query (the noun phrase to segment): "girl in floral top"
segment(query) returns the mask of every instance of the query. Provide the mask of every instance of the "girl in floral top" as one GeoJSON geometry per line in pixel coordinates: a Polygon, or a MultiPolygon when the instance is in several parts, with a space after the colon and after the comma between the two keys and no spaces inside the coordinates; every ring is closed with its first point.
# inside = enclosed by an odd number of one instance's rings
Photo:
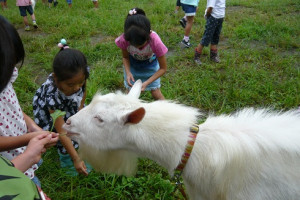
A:
{"type": "Polygon", "coordinates": [[[153,98],[162,100],[164,97],[160,90],[160,77],[166,72],[167,68],[167,64],[165,56],[168,50],[161,40],[157,33],[151,30],[150,22],[146,16],[144,10],[137,8],[133,8],[135,9],[130,10],[128,15],[125,21],[124,29],[124,33],[115,40],[116,45],[122,50],[124,70],[124,83],[126,88],[130,89],[133,84],[136,80],[141,79],[143,83],[142,87],[142,91],[147,90],[151,91],[153,98]]]}
{"type": "Polygon", "coordinates": [[[67,173],[73,175],[77,175],[77,172],[82,174],[87,175],[89,170],[84,163],[79,157],[76,150],[79,146],[76,142],[65,136],[66,131],[62,127],[62,126],[68,118],[76,113],[84,106],[86,91],[86,80],[89,76],[87,62],[85,56],[79,50],[71,49],[66,45],[66,42],[63,38],[59,44],[61,48],[60,52],[55,57],[53,63],[53,72],[48,77],[46,81],[36,92],[33,99],[33,107],[34,119],[37,124],[45,130],[49,130],[52,127],[53,121],[50,114],[57,110],[65,111],[66,113],[65,117],[60,116],[55,122],[54,126],[56,132],[60,133],[60,140],[57,145],[61,164],[61,167],[67,168],[67,173]]]}

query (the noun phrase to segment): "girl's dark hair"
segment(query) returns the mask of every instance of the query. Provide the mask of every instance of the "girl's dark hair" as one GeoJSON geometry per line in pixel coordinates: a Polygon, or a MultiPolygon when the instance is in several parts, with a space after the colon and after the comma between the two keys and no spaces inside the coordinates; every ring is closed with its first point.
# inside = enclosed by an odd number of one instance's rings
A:
{"type": "Polygon", "coordinates": [[[74,49],[71,49],[67,48],[69,49],[64,49],[58,52],[54,59],[53,64],[53,72],[54,72],[56,76],[58,81],[64,81],[69,79],[80,72],[84,72],[86,80],[89,76],[87,62],[86,58],[83,53],[78,50],[74,49]]]}
{"type": "Polygon", "coordinates": [[[0,92],[4,91],[3,90],[7,85],[10,80],[13,73],[14,67],[22,60],[21,67],[24,61],[25,53],[22,41],[18,33],[12,24],[6,20],[3,16],[0,16],[0,92]]]}
{"type": "Polygon", "coordinates": [[[138,8],[134,8],[129,11],[129,13],[126,18],[124,26],[124,32],[125,40],[129,41],[131,45],[136,46],[142,45],[143,44],[150,39],[151,25],[149,20],[146,16],[145,12],[142,9],[138,8]]]}

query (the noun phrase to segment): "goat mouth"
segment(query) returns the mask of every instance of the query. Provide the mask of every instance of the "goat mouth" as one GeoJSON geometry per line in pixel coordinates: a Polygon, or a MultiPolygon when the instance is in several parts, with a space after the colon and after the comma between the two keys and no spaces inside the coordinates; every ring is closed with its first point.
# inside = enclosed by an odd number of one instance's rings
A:
{"type": "Polygon", "coordinates": [[[75,136],[79,136],[81,134],[78,133],[67,131],[66,136],[71,137],[75,136]]]}

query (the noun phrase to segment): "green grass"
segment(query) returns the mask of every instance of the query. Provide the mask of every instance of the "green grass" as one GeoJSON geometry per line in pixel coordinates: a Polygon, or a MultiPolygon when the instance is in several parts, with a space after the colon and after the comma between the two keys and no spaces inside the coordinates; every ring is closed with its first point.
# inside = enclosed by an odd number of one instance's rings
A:
{"type": "MultiPolygon", "coordinates": [[[[114,39],[122,33],[124,20],[129,9],[137,6],[144,9],[152,24],[152,29],[158,33],[163,41],[169,49],[167,60],[168,64],[168,71],[162,78],[162,92],[166,98],[199,108],[206,113],[228,113],[244,107],[268,107],[285,110],[296,108],[300,103],[300,56],[299,52],[300,36],[300,0],[227,0],[226,14],[219,46],[219,51],[222,62],[218,64],[210,63],[209,58],[209,48],[204,48],[203,66],[196,66],[193,61],[193,49],[181,49],[178,45],[183,36],[183,30],[178,22],[184,13],[180,11],[178,15],[173,14],[175,7],[176,0],[129,0],[123,1],[113,0],[107,1],[99,0],[99,9],[94,11],[92,1],[85,1],[73,0],[73,9],[68,9],[66,1],[59,1],[58,7],[49,9],[38,0],[35,12],[39,29],[24,33],[24,26],[14,1],[8,1],[10,9],[0,12],[15,25],[21,35],[26,51],[26,57],[24,65],[21,69],[15,87],[22,107],[25,112],[32,116],[32,98],[35,91],[51,71],[51,62],[58,51],[57,44],[61,38],[65,38],[72,48],[80,49],[87,57],[92,72],[88,82],[87,104],[96,92],[106,93],[117,90],[124,90],[121,52],[114,43],[114,39]]],[[[43,190],[53,199],[183,199],[178,191],[173,195],[174,185],[170,183],[170,178],[165,170],[152,161],[145,159],[140,159],[138,172],[136,176],[127,178],[123,176],[110,175],[93,172],[87,177],[68,177],[60,167],[56,150],[53,148],[43,155],[44,162],[37,173],[42,182],[43,190]]],[[[203,15],[207,1],[200,1],[199,8],[191,34],[191,41],[194,48],[201,39],[204,30],[205,22],[203,15]]],[[[143,93],[141,99],[152,101],[150,93],[143,93]]]]}

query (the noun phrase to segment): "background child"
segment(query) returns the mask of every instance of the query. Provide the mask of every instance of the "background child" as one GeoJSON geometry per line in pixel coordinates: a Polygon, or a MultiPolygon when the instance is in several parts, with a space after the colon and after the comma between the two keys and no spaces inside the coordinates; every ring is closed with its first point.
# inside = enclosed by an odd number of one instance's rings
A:
{"type": "Polygon", "coordinates": [[[202,53],[204,46],[208,46],[210,43],[210,59],[218,64],[220,61],[218,54],[217,46],[219,42],[219,39],[222,28],[223,21],[225,16],[225,0],[207,0],[207,5],[205,13],[206,22],[205,29],[203,36],[200,43],[195,50],[194,60],[196,64],[201,65],[200,57],[202,53]]]}
{"type": "Polygon", "coordinates": [[[146,90],[150,90],[153,98],[157,100],[158,99],[165,99],[160,90],[160,77],[166,72],[167,68],[167,64],[165,56],[168,50],[161,40],[159,36],[153,31],[151,31],[151,27],[150,22],[146,16],[144,10],[137,8],[132,8],[129,12],[125,21],[124,29],[124,33],[115,40],[116,45],[122,50],[124,70],[124,83],[126,88],[129,89],[133,84],[136,80],[141,79],[143,83],[142,91],[146,90]]]}
{"type": "Polygon", "coordinates": [[[36,22],[36,20],[32,6],[31,0],[17,0],[16,3],[16,4],[19,8],[20,14],[23,18],[23,19],[25,26],[25,31],[29,31],[30,29],[29,23],[27,17],[27,11],[30,15],[32,20],[33,25],[35,29],[39,27],[38,26],[36,22]]]}
{"type": "Polygon", "coordinates": [[[58,1],[56,0],[48,0],[48,5],[50,9],[51,6],[53,2],[54,7],[56,7],[58,3],[58,1]]]}
{"type": "Polygon", "coordinates": [[[98,0],[92,0],[95,10],[96,9],[98,8],[98,0]]]}
{"type": "MultiPolygon", "coordinates": [[[[14,89],[13,84],[18,75],[18,71],[15,65],[20,62],[23,63],[25,55],[23,44],[19,35],[15,28],[2,16],[0,14],[0,111],[1,109],[0,118],[0,155],[10,160],[13,160],[20,156],[24,158],[22,155],[26,150],[26,146],[30,140],[44,134],[49,135],[49,132],[43,131],[29,116],[22,112],[17,96],[14,89]]],[[[24,171],[26,176],[33,180],[38,186],[41,186],[39,181],[34,172],[38,169],[38,165],[30,162],[33,160],[27,160],[27,164],[16,166],[20,170],[24,171]]],[[[48,142],[55,144],[58,138],[56,134],[52,134],[52,139],[48,142]]]]}
{"type": "Polygon", "coordinates": [[[180,0],[178,0],[176,1],[175,14],[177,14],[181,6],[180,0]]]}
{"type": "Polygon", "coordinates": [[[66,0],[67,3],[70,9],[72,6],[72,0],[66,0]]]}
{"type": "Polygon", "coordinates": [[[50,114],[57,110],[65,111],[67,115],[58,117],[54,125],[56,132],[60,133],[60,140],[57,145],[60,159],[61,167],[67,168],[67,173],[71,175],[77,175],[77,172],[87,176],[90,168],[88,170],[83,160],[82,162],[79,157],[76,150],[78,148],[78,144],[65,135],[66,131],[62,127],[65,121],[71,116],[78,112],[84,105],[86,93],[86,80],[89,76],[87,62],[85,56],[79,51],[68,47],[65,40],[63,38],[59,44],[61,50],[55,57],[53,63],[53,72],[48,77],[46,81],[36,92],[33,99],[33,110],[35,122],[45,130],[49,130],[52,126],[53,122],[50,114]]]}
{"type": "Polygon", "coordinates": [[[181,43],[183,46],[183,47],[187,48],[191,47],[190,40],[189,42],[189,37],[192,27],[196,13],[199,0],[180,0],[182,8],[185,13],[185,15],[180,21],[180,23],[185,29],[183,40],[182,39],[181,43]]]}
{"type": "Polygon", "coordinates": [[[2,10],[7,9],[8,8],[7,4],[7,0],[0,0],[0,2],[2,10]]]}

